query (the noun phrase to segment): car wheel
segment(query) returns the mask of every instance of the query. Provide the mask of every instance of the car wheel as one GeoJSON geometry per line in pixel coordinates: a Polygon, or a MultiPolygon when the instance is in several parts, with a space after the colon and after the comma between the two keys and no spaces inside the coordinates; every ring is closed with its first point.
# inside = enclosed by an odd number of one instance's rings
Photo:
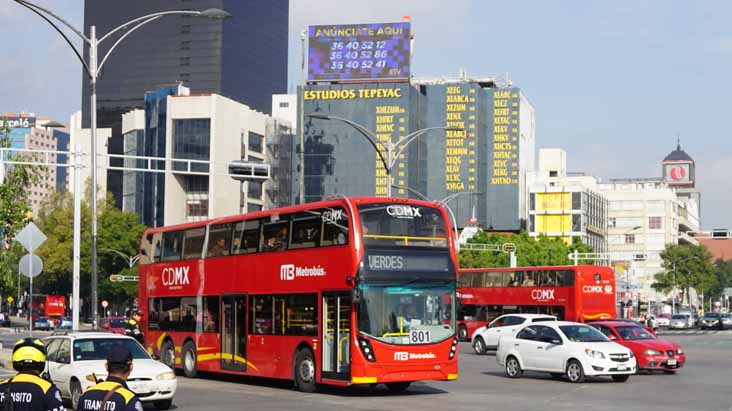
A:
{"type": "Polygon", "coordinates": [[[460,325],[458,328],[458,340],[463,341],[467,341],[468,339],[468,335],[467,329],[464,325],[460,325]]]}
{"type": "Polygon", "coordinates": [[[485,354],[486,350],[485,344],[482,338],[483,337],[478,336],[473,343],[473,347],[476,354],[480,355],[485,354]]]}
{"type": "Polygon", "coordinates": [[[517,358],[513,356],[509,356],[506,360],[506,364],[505,369],[507,376],[511,378],[518,378],[522,376],[523,371],[517,358]]]}
{"type": "Polygon", "coordinates": [[[155,408],[159,410],[167,410],[171,408],[172,404],[172,399],[169,399],[165,400],[155,401],[154,404],[155,408]]]}
{"type": "Polygon", "coordinates": [[[570,360],[567,365],[566,371],[566,375],[569,381],[573,383],[580,383],[584,382],[585,376],[582,365],[579,361],[575,360],[570,360]]]}
{"type": "Polygon", "coordinates": [[[181,354],[181,360],[183,371],[185,376],[189,378],[195,378],[197,374],[197,356],[194,342],[188,341],[183,346],[181,354]]]}
{"type": "Polygon", "coordinates": [[[167,341],[162,344],[160,351],[160,361],[169,367],[174,370],[175,368],[175,349],[173,344],[171,341],[167,341]]]}
{"type": "Polygon", "coordinates": [[[316,379],[316,368],[314,356],[311,350],[306,348],[298,351],[295,356],[295,367],[294,374],[296,387],[302,392],[311,393],[315,392],[317,390],[316,379]]]}
{"type": "Polygon", "coordinates": [[[402,393],[403,392],[410,386],[411,382],[393,382],[391,383],[386,383],[387,390],[391,393],[394,394],[402,393]]]}
{"type": "Polygon", "coordinates": [[[627,375],[613,375],[612,378],[614,382],[626,382],[629,378],[631,376],[627,375]]]}
{"type": "Polygon", "coordinates": [[[70,382],[71,405],[73,409],[78,409],[78,403],[82,393],[81,384],[75,379],[70,382]]]}

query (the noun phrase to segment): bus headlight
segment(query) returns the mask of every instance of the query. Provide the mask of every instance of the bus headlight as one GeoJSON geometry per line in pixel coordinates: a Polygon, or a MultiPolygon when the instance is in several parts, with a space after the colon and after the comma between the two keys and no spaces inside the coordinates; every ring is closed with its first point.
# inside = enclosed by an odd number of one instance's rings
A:
{"type": "Polygon", "coordinates": [[[368,339],[366,339],[359,336],[357,338],[358,344],[364,356],[368,361],[372,362],[376,361],[373,349],[368,339]]]}
{"type": "Polygon", "coordinates": [[[174,380],[176,377],[175,373],[173,372],[165,372],[156,376],[156,380],[174,380]]]}

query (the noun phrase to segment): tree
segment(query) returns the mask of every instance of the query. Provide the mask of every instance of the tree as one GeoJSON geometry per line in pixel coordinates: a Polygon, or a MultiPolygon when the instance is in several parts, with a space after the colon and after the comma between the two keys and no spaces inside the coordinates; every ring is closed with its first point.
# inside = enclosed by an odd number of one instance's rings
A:
{"type": "MultiPolygon", "coordinates": [[[[493,244],[500,245],[506,243],[515,243],[516,250],[517,265],[522,267],[537,266],[572,265],[567,255],[574,251],[583,252],[592,252],[591,247],[583,244],[579,238],[575,238],[572,244],[568,245],[563,240],[541,236],[534,238],[529,236],[527,232],[523,231],[517,235],[513,234],[505,234],[480,232],[468,243],[483,244],[493,244]]],[[[461,251],[458,256],[460,268],[472,268],[509,267],[509,255],[501,252],[469,251],[461,251]]],[[[584,260],[580,263],[589,263],[584,260]]]]}
{"type": "Polygon", "coordinates": [[[708,292],[715,287],[717,281],[711,261],[713,256],[703,245],[696,246],[692,245],[680,245],[668,244],[663,252],[661,253],[663,272],[656,274],[655,281],[652,286],[656,291],[667,293],[679,287],[682,291],[682,302],[689,299],[690,291],[692,287],[701,293],[708,292]]]}
{"type": "MultiPolygon", "coordinates": [[[[130,269],[126,260],[110,250],[115,250],[134,257],[138,252],[140,239],[146,227],[138,222],[138,216],[133,213],[120,211],[112,206],[111,197],[99,202],[98,249],[99,300],[106,299],[113,304],[129,304],[129,300],[137,296],[137,283],[111,283],[107,277],[112,274],[136,275],[137,268],[130,269]]],[[[39,249],[38,254],[44,261],[44,273],[38,278],[39,289],[46,293],[70,294],[72,286],[73,256],[73,195],[56,195],[45,208],[49,211],[39,216],[39,227],[48,236],[48,240],[39,249]]],[[[88,203],[83,200],[81,210],[81,238],[80,257],[81,295],[90,295],[91,271],[91,240],[90,223],[91,215],[88,203]]]]}
{"type": "MultiPolygon", "coordinates": [[[[37,171],[34,167],[26,165],[14,165],[10,167],[6,166],[4,180],[0,187],[0,235],[4,246],[0,254],[0,292],[4,295],[15,292],[16,286],[19,258],[26,253],[24,249],[14,242],[15,235],[21,229],[32,219],[32,211],[26,193],[26,188],[33,185],[37,180],[37,171]]],[[[7,148],[11,146],[11,135],[9,127],[2,127],[0,131],[0,147],[7,148]]]]}

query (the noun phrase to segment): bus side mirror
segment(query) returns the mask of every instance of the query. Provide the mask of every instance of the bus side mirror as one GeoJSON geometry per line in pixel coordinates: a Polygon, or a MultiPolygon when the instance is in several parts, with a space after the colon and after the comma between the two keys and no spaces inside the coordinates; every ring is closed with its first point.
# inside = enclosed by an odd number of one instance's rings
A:
{"type": "Polygon", "coordinates": [[[356,288],[355,288],[351,290],[351,299],[353,304],[358,304],[361,302],[361,298],[362,294],[360,290],[356,288]]]}

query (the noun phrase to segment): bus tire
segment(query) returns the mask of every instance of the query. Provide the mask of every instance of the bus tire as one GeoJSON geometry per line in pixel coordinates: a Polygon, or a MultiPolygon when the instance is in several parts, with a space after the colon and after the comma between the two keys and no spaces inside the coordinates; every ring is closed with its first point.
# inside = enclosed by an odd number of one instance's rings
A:
{"type": "Polygon", "coordinates": [[[317,391],[316,376],[316,366],[313,352],[308,348],[304,348],[297,351],[295,355],[295,361],[294,378],[296,386],[301,392],[312,393],[317,391]]]}
{"type": "Polygon", "coordinates": [[[183,370],[184,375],[189,378],[195,378],[197,375],[197,355],[195,345],[192,341],[188,341],[183,345],[181,353],[181,363],[183,370]]]}
{"type": "Polygon", "coordinates": [[[166,365],[173,370],[175,370],[175,348],[171,340],[166,340],[162,345],[160,349],[160,362],[166,365]]]}
{"type": "Polygon", "coordinates": [[[468,335],[467,328],[463,325],[459,325],[458,328],[458,340],[461,341],[467,341],[468,339],[468,335]]]}
{"type": "Polygon", "coordinates": [[[411,382],[407,381],[408,382],[395,382],[385,383],[387,389],[389,393],[396,394],[404,392],[409,386],[410,386],[411,382]]]}

